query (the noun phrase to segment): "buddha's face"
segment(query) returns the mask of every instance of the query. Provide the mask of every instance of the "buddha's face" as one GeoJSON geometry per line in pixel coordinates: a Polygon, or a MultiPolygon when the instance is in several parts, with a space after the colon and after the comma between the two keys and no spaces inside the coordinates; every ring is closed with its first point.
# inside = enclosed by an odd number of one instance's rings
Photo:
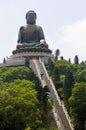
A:
{"type": "Polygon", "coordinates": [[[27,25],[28,24],[35,24],[36,20],[36,15],[32,12],[30,13],[29,11],[26,16],[27,25]]]}

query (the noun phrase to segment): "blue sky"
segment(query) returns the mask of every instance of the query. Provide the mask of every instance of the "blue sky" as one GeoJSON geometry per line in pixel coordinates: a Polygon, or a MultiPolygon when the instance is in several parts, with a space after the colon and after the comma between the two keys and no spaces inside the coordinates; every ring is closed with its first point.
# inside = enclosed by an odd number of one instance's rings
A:
{"type": "Polygon", "coordinates": [[[12,54],[12,51],[16,49],[18,32],[20,27],[21,26],[26,24],[25,15],[28,10],[34,10],[37,14],[37,19],[36,23],[42,27],[45,35],[46,41],[48,44],[50,49],[52,49],[54,53],[56,49],[59,49],[61,53],[60,56],[62,56],[66,59],[68,60],[70,57],[72,62],[73,60],[75,55],[79,55],[78,56],[81,62],[83,59],[85,62],[86,58],[86,0],[40,0],[0,0],[0,62],[2,62],[4,57],[6,58],[8,56],[9,58],[12,54]]]}

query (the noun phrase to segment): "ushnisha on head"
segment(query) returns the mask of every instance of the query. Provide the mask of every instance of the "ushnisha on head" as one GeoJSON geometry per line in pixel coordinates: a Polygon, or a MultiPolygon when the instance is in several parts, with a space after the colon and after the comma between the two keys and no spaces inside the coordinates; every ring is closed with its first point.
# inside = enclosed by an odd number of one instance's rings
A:
{"type": "Polygon", "coordinates": [[[35,24],[36,22],[37,15],[36,15],[35,11],[31,10],[27,12],[26,15],[26,20],[27,24],[35,24]]]}

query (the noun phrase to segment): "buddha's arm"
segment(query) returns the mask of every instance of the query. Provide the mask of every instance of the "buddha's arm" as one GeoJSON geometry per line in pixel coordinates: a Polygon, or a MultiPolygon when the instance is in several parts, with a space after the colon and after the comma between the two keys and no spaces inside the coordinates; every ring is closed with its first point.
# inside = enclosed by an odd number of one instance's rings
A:
{"type": "Polygon", "coordinates": [[[43,31],[41,27],[39,29],[39,38],[40,40],[45,39],[43,31]]]}
{"type": "Polygon", "coordinates": [[[21,28],[20,26],[19,35],[18,33],[18,38],[17,42],[20,43],[25,43],[26,41],[25,31],[23,25],[21,28]]]}

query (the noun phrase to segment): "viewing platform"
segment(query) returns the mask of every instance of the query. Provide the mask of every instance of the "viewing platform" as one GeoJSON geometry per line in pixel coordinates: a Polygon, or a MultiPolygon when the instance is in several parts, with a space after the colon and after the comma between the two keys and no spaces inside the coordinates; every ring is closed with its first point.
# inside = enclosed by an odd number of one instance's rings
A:
{"type": "Polygon", "coordinates": [[[37,59],[41,58],[43,62],[43,63],[47,64],[48,62],[49,57],[51,60],[54,60],[54,55],[53,55],[51,50],[49,49],[45,49],[39,48],[41,49],[37,48],[26,48],[24,49],[19,49],[13,50],[12,55],[6,59],[6,61],[0,64],[0,67],[7,66],[12,66],[25,65],[26,58],[28,58],[28,60],[33,59],[37,59]]]}

